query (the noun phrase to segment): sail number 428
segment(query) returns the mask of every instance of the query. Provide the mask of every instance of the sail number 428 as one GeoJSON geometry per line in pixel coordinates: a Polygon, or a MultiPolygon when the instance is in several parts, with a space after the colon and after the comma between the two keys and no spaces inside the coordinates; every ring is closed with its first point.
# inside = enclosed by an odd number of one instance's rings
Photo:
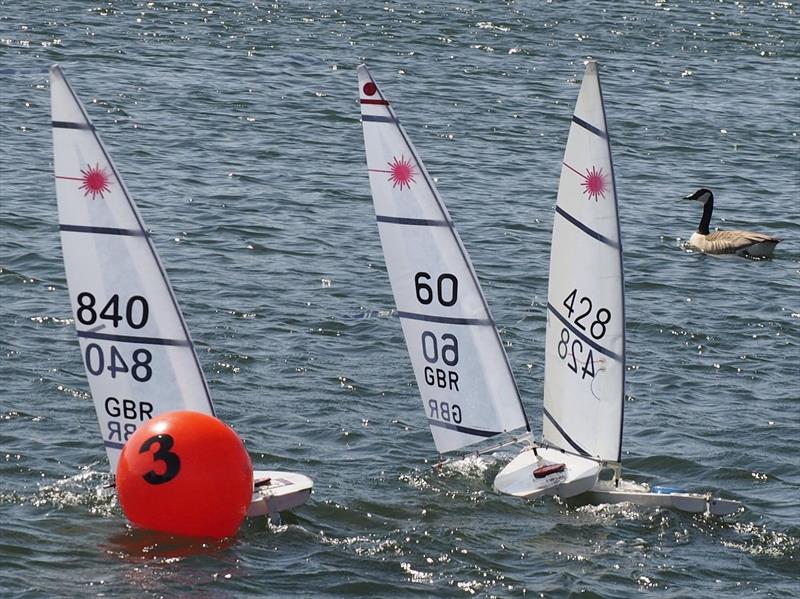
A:
{"type": "MultiPolygon", "coordinates": [[[[561,304],[568,310],[567,316],[580,329],[587,332],[596,340],[602,339],[607,331],[607,326],[611,320],[611,312],[606,308],[600,308],[593,312],[593,302],[587,295],[579,298],[577,288],[573,290],[561,304]],[[587,321],[587,317],[592,320],[587,321]]],[[[578,338],[571,338],[570,330],[564,326],[561,331],[557,349],[559,357],[567,362],[567,366],[576,374],[580,373],[583,380],[587,375],[593,378],[596,373],[593,353],[590,348],[584,357],[584,343],[578,338]]]]}
{"type": "MultiPolygon", "coordinates": [[[[561,339],[558,344],[557,349],[559,356],[562,360],[566,360],[569,355],[572,361],[567,360],[567,365],[571,370],[577,374],[579,365],[578,360],[579,355],[583,353],[583,343],[577,338],[573,339],[570,348],[570,331],[566,328],[562,328],[561,333],[561,339]]],[[[584,362],[582,355],[580,360],[584,363],[581,368],[582,375],[582,379],[589,375],[593,378],[596,375],[594,365],[593,353],[590,348],[584,362]]]]}
{"type": "MultiPolygon", "coordinates": [[[[599,308],[595,313],[594,319],[588,324],[584,321],[586,317],[591,315],[593,308],[593,304],[591,298],[584,296],[578,300],[579,306],[585,307],[585,311],[582,311],[573,321],[577,327],[584,331],[588,330],[592,337],[597,340],[601,339],[606,334],[607,326],[611,319],[611,312],[605,308],[599,308]]],[[[565,299],[562,305],[568,310],[568,318],[572,319],[573,313],[582,310],[582,307],[575,309],[575,304],[577,297],[577,289],[574,289],[565,299]]]]}

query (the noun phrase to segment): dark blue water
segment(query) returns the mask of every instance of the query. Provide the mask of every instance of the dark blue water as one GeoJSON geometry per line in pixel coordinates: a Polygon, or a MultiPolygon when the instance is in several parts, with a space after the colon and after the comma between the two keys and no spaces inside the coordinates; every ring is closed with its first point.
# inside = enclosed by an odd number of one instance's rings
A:
{"type": "Polygon", "coordinates": [[[0,586],[7,597],[110,596],[397,596],[782,597],[800,594],[800,454],[800,211],[800,30],[797,7],[788,2],[462,3],[28,2],[0,1],[0,331],[0,586]],[[363,154],[355,66],[365,60],[390,99],[434,177],[475,263],[536,431],[540,429],[547,272],[551,225],[561,158],[583,65],[588,56],[599,60],[615,161],[625,253],[629,364],[623,460],[628,478],[715,491],[746,504],[745,513],[720,519],[626,506],[569,508],[551,499],[530,504],[492,493],[491,480],[513,453],[461,460],[437,473],[427,469],[436,458],[397,321],[374,220],[363,154]],[[110,479],[71,320],[55,214],[47,66],[61,63],[140,205],[192,331],[220,416],[243,436],[257,466],[302,471],[317,483],[312,500],[277,527],[249,520],[231,543],[195,547],[130,529],[117,503],[100,490],[110,479]],[[784,237],[771,261],[699,256],[681,248],[700,220],[699,207],[679,199],[703,185],[716,192],[714,226],[751,229],[784,237]]]}

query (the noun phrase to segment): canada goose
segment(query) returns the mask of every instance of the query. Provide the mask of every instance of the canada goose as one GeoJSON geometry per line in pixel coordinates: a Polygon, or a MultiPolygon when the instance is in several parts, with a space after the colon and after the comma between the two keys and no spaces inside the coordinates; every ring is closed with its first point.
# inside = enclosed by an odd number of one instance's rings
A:
{"type": "Polygon", "coordinates": [[[709,254],[734,254],[753,257],[766,257],[771,256],[775,247],[781,239],[764,234],[744,231],[719,231],[709,232],[709,226],[714,204],[714,197],[710,190],[702,188],[683,199],[697,201],[704,204],[704,211],[697,231],[691,235],[688,245],[694,249],[709,254]]]}

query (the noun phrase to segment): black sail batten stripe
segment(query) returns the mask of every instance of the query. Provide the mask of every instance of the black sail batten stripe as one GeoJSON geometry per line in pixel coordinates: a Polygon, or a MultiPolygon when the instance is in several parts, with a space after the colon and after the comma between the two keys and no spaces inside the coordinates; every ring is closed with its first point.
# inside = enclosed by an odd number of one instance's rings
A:
{"type": "Polygon", "coordinates": [[[495,326],[494,321],[490,319],[468,318],[451,317],[421,314],[401,311],[397,311],[398,317],[407,319],[446,324],[464,325],[495,326]]]}
{"type": "MultiPolygon", "coordinates": [[[[437,205],[441,212],[443,220],[449,220],[446,208],[423,163],[420,159],[410,139],[397,118],[391,104],[385,107],[396,123],[399,132],[412,156],[420,167],[420,172],[435,200],[437,205]]],[[[531,432],[530,422],[527,416],[512,369],[498,332],[495,326],[495,337],[505,363],[507,372],[513,384],[519,408],[525,422],[526,431],[531,432]]],[[[450,229],[464,261],[469,267],[469,273],[479,293],[487,314],[492,314],[482,292],[481,287],[462,242],[456,232],[455,226],[451,224],[450,229]]],[[[385,99],[379,87],[375,84],[381,99],[385,99]]],[[[375,82],[367,70],[370,81],[375,82]]],[[[370,115],[362,115],[363,118],[370,115]]]]}
{"type": "Polygon", "coordinates": [[[495,436],[500,434],[504,431],[488,431],[466,427],[429,418],[428,422],[430,426],[435,426],[467,434],[486,438],[495,436]]]}
{"type": "Polygon", "coordinates": [[[603,131],[597,127],[585,121],[574,115],[573,116],[572,120],[577,124],[598,136],[604,139],[607,139],[607,134],[603,131]]]}
{"type": "Polygon", "coordinates": [[[543,409],[543,413],[547,419],[551,422],[565,440],[580,454],[584,456],[591,457],[591,454],[585,450],[571,438],[548,411],[547,409],[543,409]]]}
{"type": "Polygon", "coordinates": [[[591,237],[615,249],[619,249],[620,248],[619,244],[615,241],[595,231],[568,213],[560,207],[556,206],[556,212],[568,221],[591,237]]]}
{"type": "Polygon", "coordinates": [[[182,347],[192,347],[191,341],[180,339],[171,339],[152,337],[113,334],[90,331],[77,331],[77,336],[85,338],[149,345],[175,346],[182,347]]]}
{"type": "MultiPolygon", "coordinates": [[[[130,209],[142,232],[147,232],[144,223],[129,192],[110,155],[102,141],[83,105],[60,67],[56,65],[54,69],[58,74],[72,97],[74,102],[83,115],[86,122],[91,128],[92,133],[109,166],[113,172],[128,203],[130,209]]],[[[197,355],[193,348],[190,334],[164,268],[161,263],[154,245],[149,235],[145,235],[153,259],[160,273],[170,298],[177,317],[185,336],[186,342],[192,349],[192,355],[195,367],[204,389],[209,410],[212,416],[217,416],[208,385],[197,355]]]]}
{"type": "Polygon", "coordinates": [[[395,124],[400,122],[394,117],[383,116],[375,115],[369,115],[361,114],[362,121],[372,122],[389,123],[395,124]]]}
{"type": "Polygon", "coordinates": [[[582,331],[577,328],[562,315],[556,309],[553,305],[548,302],[548,309],[567,327],[577,336],[583,341],[597,351],[606,356],[619,361],[622,361],[622,357],[617,354],[613,351],[602,346],[592,339],[586,336],[582,331]]]}
{"type": "Polygon", "coordinates": [[[84,123],[71,122],[63,121],[52,121],[52,126],[56,128],[74,129],[81,130],[87,130],[94,131],[94,126],[90,122],[84,123]]]}
{"type": "Polygon", "coordinates": [[[417,226],[452,227],[453,223],[450,221],[442,220],[395,217],[376,215],[377,222],[382,223],[417,226]]]}
{"type": "Polygon", "coordinates": [[[124,447],[124,443],[105,440],[104,441],[104,446],[107,447],[120,450],[124,447]]]}
{"type": "Polygon", "coordinates": [[[148,237],[150,234],[137,229],[126,229],[106,227],[101,227],[63,224],[58,226],[62,231],[97,234],[127,236],[144,237],[148,237]]]}

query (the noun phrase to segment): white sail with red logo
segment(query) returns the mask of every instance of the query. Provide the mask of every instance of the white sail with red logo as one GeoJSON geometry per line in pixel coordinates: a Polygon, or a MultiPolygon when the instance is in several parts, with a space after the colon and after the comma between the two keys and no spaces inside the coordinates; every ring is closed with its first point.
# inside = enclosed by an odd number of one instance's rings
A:
{"type": "Polygon", "coordinates": [[[112,472],[116,470],[119,454],[126,440],[141,422],[163,412],[175,410],[191,410],[214,415],[212,400],[187,329],[171,287],[143,221],[121,177],[78,98],[58,66],[53,66],[50,71],[55,181],[63,255],[71,305],[85,367],[112,472]]]}
{"type": "Polygon", "coordinates": [[[437,449],[440,453],[457,450],[506,432],[529,428],[510,366],[472,265],[448,212],[421,160],[385,97],[363,64],[358,69],[361,111],[369,177],[383,251],[397,309],[427,418],[437,449]]]}
{"type": "Polygon", "coordinates": [[[625,373],[624,340],[624,294],[621,244],[614,174],[601,90],[596,64],[591,60],[587,65],[571,124],[562,167],[552,235],[548,294],[543,425],[543,440],[564,449],[610,462],[620,462],[625,373]]]}
{"type": "Polygon", "coordinates": [[[543,421],[543,450],[525,450],[499,473],[494,488],[509,494],[530,498],[545,494],[555,494],[566,498],[589,491],[597,482],[603,461],[619,462],[624,375],[624,324],[621,249],[613,170],[601,92],[595,62],[588,62],[571,125],[561,172],[551,246],[545,362],[543,421]],[[559,484],[545,488],[544,481],[549,479],[559,484]]]}

